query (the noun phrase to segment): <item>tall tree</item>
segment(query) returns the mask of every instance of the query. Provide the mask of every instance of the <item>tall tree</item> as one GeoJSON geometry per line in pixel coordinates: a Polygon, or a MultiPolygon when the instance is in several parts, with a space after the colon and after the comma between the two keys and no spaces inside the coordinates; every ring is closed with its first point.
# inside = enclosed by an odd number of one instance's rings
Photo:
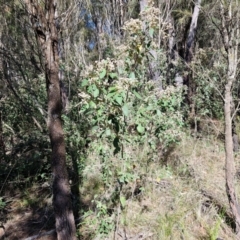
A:
{"type": "MultiPolygon", "coordinates": [[[[189,30],[188,35],[185,46],[186,50],[185,49],[185,54],[184,59],[187,65],[189,66],[191,62],[193,57],[194,45],[195,37],[196,35],[197,25],[200,9],[201,4],[201,0],[196,0],[191,20],[191,22],[189,30]]],[[[187,74],[184,78],[184,84],[188,87],[187,98],[188,103],[190,107],[191,115],[192,118],[195,114],[195,106],[193,99],[195,94],[196,88],[196,87],[192,78],[191,80],[191,71],[189,70],[187,74]]]]}
{"type": "Polygon", "coordinates": [[[61,95],[59,79],[59,68],[58,45],[58,31],[59,31],[57,11],[57,1],[51,0],[45,0],[43,5],[36,0],[24,0],[27,11],[36,35],[37,40],[42,51],[42,56],[44,60],[46,82],[48,101],[48,119],[47,124],[49,132],[52,150],[53,191],[53,205],[55,213],[57,238],[60,240],[72,240],[76,239],[76,231],[72,207],[71,196],[71,192],[68,179],[68,175],[66,165],[66,153],[64,140],[64,136],[61,119],[62,106],[61,99],[61,95]]]}
{"type": "Polygon", "coordinates": [[[240,15],[239,6],[239,0],[235,0],[233,1],[229,1],[229,4],[220,2],[220,9],[222,25],[221,28],[221,33],[224,46],[226,52],[227,62],[227,69],[225,89],[224,100],[225,131],[225,157],[226,179],[226,189],[228,198],[233,215],[235,219],[236,229],[236,233],[239,238],[240,236],[240,214],[238,202],[234,185],[235,168],[234,163],[234,159],[233,132],[233,128],[232,124],[234,115],[233,110],[233,102],[232,91],[233,85],[236,81],[237,73],[237,68],[239,60],[238,57],[238,47],[240,35],[239,28],[239,19],[240,15]]]}

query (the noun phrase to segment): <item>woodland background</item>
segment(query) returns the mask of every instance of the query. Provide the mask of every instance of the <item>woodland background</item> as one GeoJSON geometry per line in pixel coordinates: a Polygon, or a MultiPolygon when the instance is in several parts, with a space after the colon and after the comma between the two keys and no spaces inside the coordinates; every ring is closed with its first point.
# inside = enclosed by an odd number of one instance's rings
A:
{"type": "MultiPolygon", "coordinates": [[[[58,33],[59,77],[63,109],[61,118],[63,123],[66,148],[66,163],[72,193],[71,197],[78,239],[239,239],[240,224],[237,199],[239,194],[240,158],[238,151],[239,119],[239,34],[240,2],[236,0],[197,1],[175,0],[140,0],[82,1],[72,0],[66,1],[58,0],[57,5],[58,16],[53,20],[58,33]]],[[[48,97],[46,89],[46,67],[42,50],[38,40],[43,27],[41,21],[33,21],[24,1],[14,0],[0,0],[0,201],[0,239],[56,239],[54,212],[52,205],[52,190],[51,147],[47,125],[47,111],[48,97]]],[[[30,1],[47,13],[47,1],[30,1]]]]}

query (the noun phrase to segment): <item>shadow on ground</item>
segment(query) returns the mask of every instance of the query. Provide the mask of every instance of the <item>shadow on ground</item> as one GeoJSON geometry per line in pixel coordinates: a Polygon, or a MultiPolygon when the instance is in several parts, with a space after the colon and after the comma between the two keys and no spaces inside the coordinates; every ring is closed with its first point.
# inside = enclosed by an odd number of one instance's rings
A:
{"type": "Polygon", "coordinates": [[[40,208],[36,209],[32,208],[33,209],[26,209],[20,212],[15,215],[13,220],[9,220],[4,224],[0,230],[0,240],[19,240],[23,239],[25,240],[42,239],[51,240],[56,239],[54,228],[54,217],[53,210],[48,208],[40,208]]]}

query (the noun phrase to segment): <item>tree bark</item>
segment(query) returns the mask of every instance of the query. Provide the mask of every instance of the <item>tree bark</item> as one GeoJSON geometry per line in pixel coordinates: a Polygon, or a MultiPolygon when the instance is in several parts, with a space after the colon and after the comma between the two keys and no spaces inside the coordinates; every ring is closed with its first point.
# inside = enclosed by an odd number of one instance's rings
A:
{"type": "Polygon", "coordinates": [[[176,49],[176,41],[175,37],[176,33],[174,24],[174,20],[171,14],[172,14],[169,9],[168,24],[169,24],[168,33],[168,63],[167,80],[167,84],[170,85],[173,83],[174,78],[175,78],[175,82],[174,80],[176,86],[182,86],[183,81],[177,81],[180,79],[176,79],[178,74],[179,77],[179,73],[172,73],[172,72],[174,69],[174,65],[173,63],[176,59],[176,53],[175,55],[176,49]]]}
{"type": "Polygon", "coordinates": [[[141,0],[139,1],[140,7],[140,12],[141,12],[147,8],[148,4],[147,0],[141,0]]]}
{"type": "Polygon", "coordinates": [[[60,85],[59,80],[59,70],[58,47],[58,30],[55,22],[56,20],[56,1],[52,0],[45,1],[45,8],[42,8],[37,1],[31,0],[25,0],[25,2],[36,36],[41,48],[45,65],[45,71],[47,91],[48,101],[48,119],[47,123],[52,149],[52,154],[51,158],[52,160],[53,182],[53,205],[55,213],[57,240],[76,240],[76,231],[72,207],[71,193],[66,165],[66,154],[63,129],[62,127],[61,116],[62,109],[60,85]]]}
{"type": "Polygon", "coordinates": [[[232,2],[227,6],[221,5],[222,34],[223,39],[223,43],[227,54],[227,68],[228,68],[225,88],[224,103],[225,130],[225,158],[226,190],[231,210],[233,214],[235,222],[236,227],[235,231],[239,240],[240,237],[240,215],[239,206],[234,185],[235,168],[233,146],[233,132],[232,121],[234,116],[232,116],[233,101],[232,96],[232,89],[233,85],[236,80],[236,74],[238,62],[238,40],[240,35],[239,32],[239,22],[238,6],[235,6],[237,12],[233,13],[233,9],[232,2]],[[234,24],[231,22],[234,21],[234,24]]]}
{"type": "MultiPolygon", "coordinates": [[[[4,159],[5,155],[6,155],[5,146],[3,135],[3,130],[2,117],[2,113],[0,108],[0,150],[2,153],[3,158],[0,159],[4,159]]],[[[0,95],[0,99],[1,101],[1,97],[0,95]]],[[[2,163],[1,160],[0,163],[2,163]]],[[[1,105],[0,107],[1,109],[1,105]]],[[[0,155],[1,157],[1,153],[0,155]]]]}
{"type": "Polygon", "coordinates": [[[232,101],[231,90],[233,82],[233,79],[229,78],[227,83],[225,87],[224,106],[225,126],[225,155],[226,187],[226,191],[228,196],[230,207],[234,217],[236,226],[236,232],[238,236],[239,238],[240,236],[240,216],[239,207],[235,191],[234,183],[235,169],[234,162],[233,143],[232,128],[231,103],[232,101]]]}
{"type": "Polygon", "coordinates": [[[197,23],[199,15],[201,3],[201,0],[196,0],[194,10],[192,16],[191,23],[190,27],[186,44],[186,52],[185,59],[187,63],[190,63],[192,61],[193,53],[193,45],[195,38],[197,26],[197,23]]]}
{"type": "MultiPolygon", "coordinates": [[[[199,15],[201,3],[201,0],[196,0],[195,3],[194,10],[192,16],[190,27],[186,43],[186,47],[185,56],[184,58],[186,63],[187,63],[187,66],[189,66],[192,60],[193,56],[193,52],[195,36],[196,35],[197,23],[199,15]]],[[[191,77],[191,70],[189,69],[187,74],[184,78],[184,86],[185,84],[188,88],[187,93],[187,102],[190,107],[190,112],[191,112],[190,116],[193,117],[194,117],[195,113],[195,105],[193,99],[194,96],[196,91],[196,85],[191,77]]]]}

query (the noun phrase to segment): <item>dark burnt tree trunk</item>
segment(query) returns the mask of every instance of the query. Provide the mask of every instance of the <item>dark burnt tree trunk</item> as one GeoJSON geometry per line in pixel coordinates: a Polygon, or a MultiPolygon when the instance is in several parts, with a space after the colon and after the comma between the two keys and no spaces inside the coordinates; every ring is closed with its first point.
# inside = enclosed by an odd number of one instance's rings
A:
{"type": "Polygon", "coordinates": [[[61,117],[62,108],[60,87],[59,80],[58,40],[58,29],[56,24],[57,18],[57,11],[56,7],[57,1],[51,0],[45,0],[44,6],[40,5],[37,0],[25,0],[25,5],[37,38],[42,53],[45,66],[46,83],[48,100],[48,119],[47,123],[49,132],[52,150],[51,160],[52,158],[53,184],[53,205],[55,213],[57,240],[76,240],[76,231],[72,207],[71,192],[68,179],[68,175],[66,165],[66,154],[61,117]]]}

